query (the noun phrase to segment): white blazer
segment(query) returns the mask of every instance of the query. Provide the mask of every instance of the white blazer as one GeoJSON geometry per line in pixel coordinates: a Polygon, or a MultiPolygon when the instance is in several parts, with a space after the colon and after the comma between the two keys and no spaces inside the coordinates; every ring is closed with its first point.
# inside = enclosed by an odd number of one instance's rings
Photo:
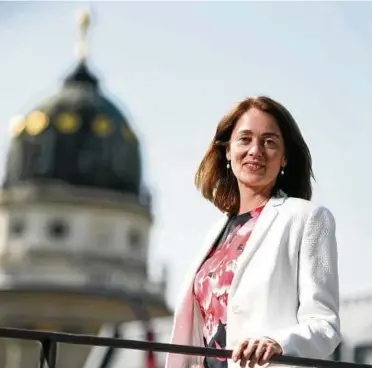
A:
{"type": "MultiPolygon", "coordinates": [[[[288,197],[282,194],[271,198],[261,213],[246,246],[237,263],[237,267],[230,290],[227,310],[226,349],[233,349],[242,339],[266,336],[274,339],[282,346],[284,354],[303,357],[325,359],[329,357],[340,342],[338,262],[334,217],[327,208],[316,206],[308,201],[288,197]]],[[[180,291],[180,299],[176,305],[171,343],[185,345],[203,346],[203,320],[193,292],[194,278],[198,269],[226,224],[227,216],[223,217],[208,233],[204,245],[186,277],[185,282],[180,291]]],[[[176,354],[168,354],[166,361],[166,368],[183,368],[200,367],[203,357],[193,357],[176,354]]],[[[228,368],[239,367],[239,363],[234,363],[229,359],[228,368]]]]}

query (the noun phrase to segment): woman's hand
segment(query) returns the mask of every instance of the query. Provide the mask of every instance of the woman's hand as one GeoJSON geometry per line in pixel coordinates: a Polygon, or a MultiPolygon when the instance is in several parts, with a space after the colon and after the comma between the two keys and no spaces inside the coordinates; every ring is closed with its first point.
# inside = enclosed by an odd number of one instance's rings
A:
{"type": "Polygon", "coordinates": [[[262,365],[266,364],[270,360],[273,355],[281,355],[283,352],[281,346],[275,341],[267,337],[263,337],[258,339],[246,339],[233,351],[232,358],[233,361],[236,362],[240,359],[240,367],[254,367],[255,364],[262,365]],[[248,360],[249,362],[247,366],[248,360]]]}

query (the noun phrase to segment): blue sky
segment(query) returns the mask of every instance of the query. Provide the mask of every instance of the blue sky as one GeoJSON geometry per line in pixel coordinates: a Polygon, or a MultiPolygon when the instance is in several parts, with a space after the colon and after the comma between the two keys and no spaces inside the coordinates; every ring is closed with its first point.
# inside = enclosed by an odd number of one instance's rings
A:
{"type": "MultiPolygon", "coordinates": [[[[372,3],[364,2],[234,2],[162,2],[92,3],[94,18],[89,38],[90,62],[94,71],[103,78],[103,88],[123,110],[129,112],[135,129],[142,141],[146,180],[153,192],[155,221],[150,251],[150,269],[155,276],[162,262],[170,266],[169,302],[173,304],[179,282],[202,241],[205,232],[220,215],[193,187],[193,175],[221,117],[238,101],[250,95],[266,94],[284,103],[296,118],[312,152],[316,177],[314,201],[329,207],[336,217],[339,248],[340,282],[342,296],[372,291],[372,225],[372,200],[370,193],[372,178],[370,171],[372,128],[372,25],[370,18],[372,3]]],[[[0,176],[3,175],[6,150],[9,139],[8,122],[12,116],[21,114],[57,89],[61,80],[75,62],[73,49],[77,38],[76,13],[85,4],[60,2],[20,3],[0,3],[0,101],[0,155],[4,158],[0,165],[0,176]]]]}

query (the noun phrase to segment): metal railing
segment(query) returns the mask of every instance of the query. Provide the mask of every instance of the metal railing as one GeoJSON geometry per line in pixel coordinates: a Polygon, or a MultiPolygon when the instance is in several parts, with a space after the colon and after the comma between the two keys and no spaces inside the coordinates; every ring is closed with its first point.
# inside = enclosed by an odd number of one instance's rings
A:
{"type": "MultiPolygon", "coordinates": [[[[221,358],[231,358],[232,354],[232,350],[224,350],[191,346],[132,340],[128,340],[116,338],[100,337],[91,335],[73,334],[22,329],[10,328],[0,328],[0,338],[37,341],[41,344],[39,368],[56,368],[57,347],[58,343],[62,343],[79,345],[96,346],[112,348],[129,349],[145,351],[163,352],[164,353],[169,352],[177,354],[218,357],[221,358]]],[[[283,355],[285,356],[273,356],[270,362],[286,365],[292,365],[306,367],[329,368],[372,368],[372,365],[344,362],[296,357],[283,355]]]]}

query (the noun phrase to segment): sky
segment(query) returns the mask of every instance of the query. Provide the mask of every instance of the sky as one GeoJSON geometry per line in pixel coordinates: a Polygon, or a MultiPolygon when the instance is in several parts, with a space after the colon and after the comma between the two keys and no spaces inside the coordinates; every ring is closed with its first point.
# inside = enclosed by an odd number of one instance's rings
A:
{"type": "MultiPolygon", "coordinates": [[[[372,225],[371,171],[372,111],[372,24],[370,18],[372,3],[362,2],[127,2],[98,3],[90,3],[93,15],[92,27],[89,36],[89,65],[100,78],[103,91],[130,117],[132,126],[140,138],[144,163],[144,178],[154,197],[154,221],[149,254],[149,265],[152,277],[156,278],[163,264],[169,266],[168,302],[173,305],[184,273],[201,245],[206,231],[221,215],[216,208],[202,198],[193,185],[194,174],[221,118],[232,106],[245,97],[264,94],[280,101],[292,112],[312,152],[316,180],[313,202],[329,207],[336,219],[339,255],[340,290],[343,297],[372,293],[372,225]]],[[[10,137],[9,122],[14,115],[22,114],[58,89],[63,78],[76,63],[74,49],[78,36],[76,12],[88,4],[74,2],[0,3],[0,8],[0,122],[0,178],[4,172],[5,157],[10,137]]]]}

